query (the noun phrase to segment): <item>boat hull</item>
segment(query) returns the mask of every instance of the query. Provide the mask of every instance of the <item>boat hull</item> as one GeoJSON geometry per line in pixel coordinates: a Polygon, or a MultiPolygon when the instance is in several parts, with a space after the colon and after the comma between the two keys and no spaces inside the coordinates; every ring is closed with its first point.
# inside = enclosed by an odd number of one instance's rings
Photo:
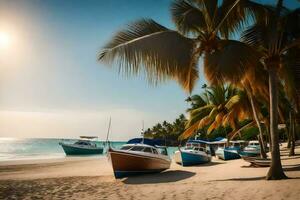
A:
{"type": "Polygon", "coordinates": [[[175,154],[175,162],[182,165],[183,166],[189,166],[201,164],[207,163],[211,161],[211,156],[203,154],[195,153],[182,150],[183,151],[176,151],[175,154]]]}
{"type": "Polygon", "coordinates": [[[103,148],[90,148],[78,147],[66,144],[61,143],[61,145],[66,155],[89,155],[102,154],[103,152],[103,148]]]}
{"type": "Polygon", "coordinates": [[[228,160],[237,159],[241,158],[238,152],[238,150],[232,149],[218,149],[216,152],[216,156],[221,159],[224,160],[228,160]]]}
{"type": "Polygon", "coordinates": [[[244,159],[246,158],[242,158],[247,162],[249,162],[252,166],[257,167],[269,167],[271,164],[271,159],[264,159],[260,158],[248,157],[249,158],[244,159]]]}
{"type": "Polygon", "coordinates": [[[128,152],[110,149],[108,151],[111,161],[114,173],[115,178],[121,178],[134,175],[137,175],[149,173],[154,173],[163,171],[170,168],[171,160],[162,158],[144,155],[137,154],[132,152],[128,152]]]}
{"type": "Polygon", "coordinates": [[[256,158],[258,159],[252,160],[250,162],[253,166],[260,167],[270,167],[271,163],[271,159],[260,159],[256,158]]]}
{"type": "Polygon", "coordinates": [[[239,153],[242,158],[243,156],[248,157],[255,157],[259,156],[260,153],[259,152],[251,151],[243,151],[239,152],[239,153]]]}

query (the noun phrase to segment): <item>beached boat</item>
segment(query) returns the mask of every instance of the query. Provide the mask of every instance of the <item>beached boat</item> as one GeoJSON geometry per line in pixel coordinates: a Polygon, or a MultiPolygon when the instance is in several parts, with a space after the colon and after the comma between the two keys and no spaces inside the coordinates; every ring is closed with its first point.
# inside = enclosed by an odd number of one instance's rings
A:
{"type": "Polygon", "coordinates": [[[171,160],[168,155],[166,147],[162,147],[160,141],[156,140],[139,138],[135,138],[130,140],[118,150],[113,148],[109,147],[108,154],[110,161],[111,161],[115,177],[116,178],[121,178],[133,175],[136,175],[148,173],[160,172],[170,168],[171,160]]]}
{"type": "Polygon", "coordinates": [[[224,148],[226,146],[227,140],[226,138],[219,137],[209,142],[210,147],[211,151],[211,155],[214,156],[216,156],[216,152],[218,149],[219,148],[224,148]]]}
{"type": "Polygon", "coordinates": [[[62,147],[66,155],[85,155],[102,154],[103,152],[103,147],[100,147],[98,146],[90,140],[97,138],[98,137],[84,136],[80,136],[81,139],[72,144],[70,144],[62,142],[59,143],[62,147]]]}
{"type": "Polygon", "coordinates": [[[242,144],[245,142],[243,141],[232,141],[230,142],[231,146],[227,147],[219,147],[215,152],[217,157],[224,160],[228,160],[237,159],[241,158],[239,154],[239,153],[241,150],[242,144]]]}
{"type": "Polygon", "coordinates": [[[248,147],[247,145],[243,150],[244,151],[239,152],[240,156],[243,157],[257,157],[260,153],[260,146],[258,141],[249,141],[248,147]]]}
{"type": "Polygon", "coordinates": [[[174,155],[175,162],[182,165],[183,166],[188,166],[201,164],[210,162],[211,160],[211,155],[209,146],[207,142],[206,141],[198,140],[192,140],[188,141],[184,149],[179,148],[179,151],[176,151],[174,155]]]}
{"type": "Polygon", "coordinates": [[[251,163],[252,166],[257,167],[269,167],[271,164],[271,159],[257,158],[251,157],[253,158],[249,157],[247,158],[249,159],[243,159],[247,162],[251,163]]]}

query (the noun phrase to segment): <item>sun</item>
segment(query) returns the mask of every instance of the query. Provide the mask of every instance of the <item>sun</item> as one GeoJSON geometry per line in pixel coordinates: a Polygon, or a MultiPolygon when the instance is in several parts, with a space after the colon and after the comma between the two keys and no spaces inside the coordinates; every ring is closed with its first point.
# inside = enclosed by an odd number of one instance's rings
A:
{"type": "Polygon", "coordinates": [[[11,45],[12,41],[11,35],[9,33],[2,31],[0,31],[0,49],[5,49],[9,47],[11,45]]]}

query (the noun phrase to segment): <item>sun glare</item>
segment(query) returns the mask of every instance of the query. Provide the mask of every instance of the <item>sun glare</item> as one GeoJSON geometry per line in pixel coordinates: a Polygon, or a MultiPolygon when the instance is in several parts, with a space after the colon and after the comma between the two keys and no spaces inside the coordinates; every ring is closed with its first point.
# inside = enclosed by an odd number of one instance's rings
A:
{"type": "Polygon", "coordinates": [[[7,48],[11,45],[12,39],[10,34],[6,32],[2,31],[0,31],[0,49],[5,49],[7,48]]]}

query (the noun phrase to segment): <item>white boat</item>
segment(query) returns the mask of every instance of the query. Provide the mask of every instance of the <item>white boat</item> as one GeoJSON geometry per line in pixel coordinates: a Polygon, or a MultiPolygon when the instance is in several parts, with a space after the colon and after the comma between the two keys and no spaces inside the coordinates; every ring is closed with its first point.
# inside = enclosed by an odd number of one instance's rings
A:
{"type": "Polygon", "coordinates": [[[260,147],[259,141],[249,141],[248,147],[247,145],[244,149],[244,151],[257,152],[259,153],[260,147]]]}
{"type": "Polygon", "coordinates": [[[260,153],[260,146],[259,142],[255,140],[256,141],[249,141],[248,146],[247,146],[243,149],[244,150],[240,152],[240,156],[245,157],[255,157],[259,155],[260,153]]]}
{"type": "Polygon", "coordinates": [[[211,161],[211,155],[209,146],[208,146],[206,141],[198,140],[192,140],[188,141],[184,149],[179,148],[179,151],[176,151],[174,155],[175,162],[182,165],[183,166],[188,166],[202,164],[207,163],[211,161]]]}

